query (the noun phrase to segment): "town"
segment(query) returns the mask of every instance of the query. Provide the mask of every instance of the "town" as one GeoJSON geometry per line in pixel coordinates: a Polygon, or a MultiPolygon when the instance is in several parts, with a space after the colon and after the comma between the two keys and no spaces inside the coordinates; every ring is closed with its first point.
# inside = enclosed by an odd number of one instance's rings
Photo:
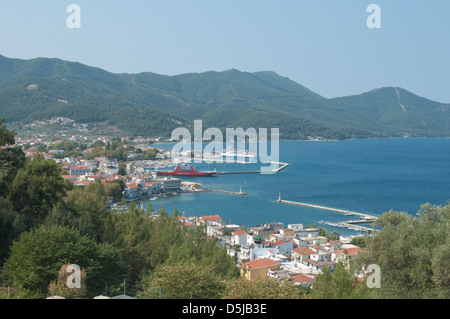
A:
{"type": "Polygon", "coordinates": [[[177,216],[182,226],[189,228],[205,227],[206,235],[217,239],[218,244],[227,249],[227,253],[232,257],[236,264],[240,268],[241,276],[250,280],[264,279],[269,277],[281,280],[288,280],[299,286],[310,287],[314,282],[316,276],[322,272],[324,268],[334,271],[336,265],[340,262],[348,266],[351,260],[363,250],[358,246],[351,244],[353,238],[341,237],[335,240],[330,240],[325,236],[319,235],[320,228],[306,227],[302,224],[288,224],[286,228],[282,222],[274,222],[245,228],[239,225],[226,224],[219,215],[210,215],[208,216],[195,217],[177,216]]]}
{"type": "Polygon", "coordinates": [[[104,184],[114,181],[120,181],[119,185],[123,185],[120,193],[109,197],[108,205],[112,205],[119,199],[131,200],[147,198],[154,199],[158,196],[163,196],[167,193],[175,193],[199,189],[196,183],[183,182],[179,179],[169,177],[159,178],[153,172],[154,168],[166,167],[172,165],[170,150],[160,149],[148,145],[159,141],[159,138],[141,138],[94,136],[94,131],[88,129],[88,124],[78,124],[67,118],[58,117],[47,121],[35,121],[27,126],[31,128],[36,126],[40,131],[44,125],[55,125],[66,130],[59,130],[59,136],[56,140],[53,135],[43,132],[26,137],[16,136],[16,145],[22,147],[26,155],[30,160],[35,154],[40,153],[47,159],[52,159],[61,166],[64,173],[63,178],[72,182],[74,186],[85,186],[98,181],[104,184]],[[80,134],[67,136],[67,128],[75,129],[80,134]],[[99,151],[104,152],[104,156],[89,156],[99,151]]]}
{"type": "MultiPolygon", "coordinates": [[[[107,206],[113,211],[127,210],[126,203],[135,202],[146,200],[154,200],[161,196],[176,195],[183,192],[191,192],[208,191],[196,182],[185,181],[179,178],[158,176],[153,169],[172,166],[171,150],[161,149],[155,145],[149,146],[159,140],[139,137],[131,138],[94,137],[87,135],[73,135],[58,139],[49,140],[45,133],[24,138],[16,136],[16,145],[22,147],[27,157],[31,158],[40,151],[46,159],[52,159],[59,163],[64,173],[63,178],[77,186],[84,187],[92,183],[99,182],[105,185],[115,184],[123,185],[119,192],[109,194],[107,206]],[[112,155],[101,157],[102,151],[113,151],[119,148],[122,150],[122,161],[112,155]],[[75,148],[78,152],[68,153],[67,142],[72,142],[72,152],[75,148]],[[152,156],[144,159],[151,150],[152,156]],[[76,153],[77,156],[64,156],[76,153]]],[[[288,280],[299,286],[311,287],[317,275],[327,268],[332,272],[339,261],[348,266],[351,259],[361,253],[361,248],[351,243],[354,237],[342,237],[331,239],[319,234],[320,228],[306,227],[302,224],[288,224],[286,228],[280,221],[246,228],[240,225],[225,223],[219,215],[214,215],[195,217],[177,216],[181,226],[188,229],[202,227],[207,236],[216,240],[219,246],[225,248],[241,272],[241,276],[251,280],[256,280],[270,277],[280,280],[288,280]]],[[[55,123],[75,127],[79,132],[90,133],[86,125],[79,125],[67,118],[57,118],[44,123],[33,123],[33,125],[51,124],[55,123]]]]}

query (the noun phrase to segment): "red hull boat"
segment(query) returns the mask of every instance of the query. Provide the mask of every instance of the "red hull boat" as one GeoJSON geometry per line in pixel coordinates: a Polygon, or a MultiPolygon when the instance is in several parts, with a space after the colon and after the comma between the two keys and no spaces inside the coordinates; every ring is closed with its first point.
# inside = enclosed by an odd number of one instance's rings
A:
{"type": "Polygon", "coordinates": [[[195,176],[202,177],[211,176],[217,173],[216,171],[200,172],[196,171],[194,167],[185,165],[178,165],[175,170],[171,171],[155,171],[158,175],[162,175],[181,176],[195,176]]]}

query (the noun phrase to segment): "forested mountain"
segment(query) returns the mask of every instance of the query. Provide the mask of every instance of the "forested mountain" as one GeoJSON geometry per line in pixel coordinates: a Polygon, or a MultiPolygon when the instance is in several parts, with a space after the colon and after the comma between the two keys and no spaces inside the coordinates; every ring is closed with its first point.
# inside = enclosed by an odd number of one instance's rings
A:
{"type": "Polygon", "coordinates": [[[243,72],[233,69],[221,72],[192,73],[173,76],[167,76],[147,72],[136,74],[116,74],[74,62],[69,62],[57,59],[39,58],[28,60],[11,59],[0,55],[0,116],[6,118],[8,122],[39,119],[55,116],[65,116],[80,122],[106,122],[134,135],[168,136],[175,127],[190,127],[194,119],[202,119],[205,127],[280,128],[281,139],[302,139],[310,137],[322,137],[335,139],[402,136],[406,134],[413,136],[450,136],[450,105],[432,101],[418,96],[403,89],[391,87],[378,89],[359,95],[329,99],[323,97],[292,81],[273,72],[243,72]]]}

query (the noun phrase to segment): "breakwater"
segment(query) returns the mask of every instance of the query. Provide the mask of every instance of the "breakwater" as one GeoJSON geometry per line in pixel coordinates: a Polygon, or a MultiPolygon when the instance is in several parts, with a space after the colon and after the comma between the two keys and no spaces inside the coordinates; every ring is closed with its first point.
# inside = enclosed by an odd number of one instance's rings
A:
{"type": "Polygon", "coordinates": [[[374,229],[365,226],[357,225],[355,224],[370,223],[378,218],[375,216],[363,213],[346,210],[329,207],[311,204],[293,201],[285,200],[281,199],[281,194],[276,202],[313,208],[317,209],[337,212],[345,214],[347,216],[359,216],[362,220],[353,220],[345,222],[332,223],[328,222],[320,221],[319,223],[337,227],[344,227],[349,229],[370,232],[374,229]]]}

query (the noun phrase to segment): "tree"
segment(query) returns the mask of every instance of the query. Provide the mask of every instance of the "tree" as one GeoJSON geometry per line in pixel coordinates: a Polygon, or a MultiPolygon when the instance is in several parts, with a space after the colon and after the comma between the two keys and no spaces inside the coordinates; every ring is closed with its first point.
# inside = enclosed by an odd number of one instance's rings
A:
{"type": "Polygon", "coordinates": [[[112,198],[113,200],[117,200],[121,199],[123,194],[122,191],[123,191],[120,184],[118,183],[109,182],[104,185],[105,191],[105,195],[108,197],[112,198]]]}
{"type": "Polygon", "coordinates": [[[27,163],[24,168],[20,169],[17,173],[12,183],[9,194],[9,199],[12,204],[15,211],[19,213],[31,216],[39,223],[43,221],[46,215],[62,198],[71,187],[68,181],[63,179],[61,170],[55,161],[51,160],[46,160],[41,154],[36,154],[31,162],[27,163]]]}
{"type": "Polygon", "coordinates": [[[0,121],[0,195],[3,195],[7,194],[10,185],[16,174],[18,169],[22,168],[25,164],[26,160],[25,155],[21,148],[17,147],[12,147],[15,143],[15,132],[7,129],[3,123],[5,119],[3,117],[0,121]]]}
{"type": "Polygon", "coordinates": [[[138,279],[142,272],[149,269],[153,266],[151,260],[155,244],[154,243],[155,229],[154,224],[150,218],[148,213],[140,210],[132,202],[128,210],[119,215],[109,215],[107,219],[107,224],[105,228],[105,240],[121,250],[125,260],[131,267],[131,278],[134,280],[138,279]]]}
{"type": "Polygon", "coordinates": [[[342,263],[338,263],[333,273],[327,267],[323,269],[322,273],[316,276],[311,295],[311,298],[316,299],[366,299],[371,298],[371,291],[367,286],[364,281],[359,281],[357,277],[354,274],[353,267],[347,270],[342,263]]]}
{"type": "Polygon", "coordinates": [[[333,231],[330,236],[330,239],[335,240],[339,240],[340,238],[340,236],[338,232],[337,231],[333,231]]]}
{"type": "Polygon", "coordinates": [[[365,248],[365,245],[366,237],[360,236],[356,237],[355,237],[351,240],[350,244],[357,246],[363,249],[365,248]]]}
{"type": "Polygon", "coordinates": [[[30,229],[34,224],[32,220],[26,216],[18,215],[12,210],[11,205],[7,201],[0,197],[0,269],[4,262],[5,258],[9,255],[10,247],[14,240],[16,240],[22,232],[30,229]]]}
{"type": "Polygon", "coordinates": [[[68,287],[67,284],[68,280],[70,281],[69,277],[72,273],[72,271],[69,271],[70,264],[64,264],[61,268],[58,274],[58,278],[50,283],[48,290],[50,295],[53,296],[57,295],[63,297],[67,299],[84,297],[86,294],[86,273],[83,268],[80,272],[80,287],[68,287]]]}
{"type": "Polygon", "coordinates": [[[224,281],[214,273],[212,265],[208,266],[192,264],[188,265],[164,265],[157,268],[157,270],[143,280],[144,290],[143,294],[144,298],[153,298],[155,292],[159,293],[160,288],[164,298],[179,298],[183,299],[196,298],[201,298],[216,299],[220,297],[225,287],[224,281]]]}
{"type": "Polygon", "coordinates": [[[126,173],[126,169],[124,165],[120,165],[119,169],[117,174],[123,176],[124,176],[128,173],[126,173]]]}
{"type": "Polygon", "coordinates": [[[269,278],[251,281],[245,278],[241,278],[228,281],[224,294],[222,296],[223,299],[300,299],[305,298],[304,291],[289,281],[284,280],[282,281],[269,277],[269,278]]]}
{"type": "Polygon", "coordinates": [[[104,226],[106,215],[107,215],[106,204],[107,199],[104,187],[101,182],[97,182],[89,184],[85,187],[77,187],[70,191],[65,199],[65,203],[68,209],[73,212],[77,216],[81,216],[82,224],[87,228],[81,231],[85,234],[90,233],[95,239],[100,240],[101,237],[104,230],[104,226]]]}
{"type": "Polygon", "coordinates": [[[107,244],[98,244],[88,236],[82,236],[78,230],[56,225],[51,226],[41,226],[31,231],[22,233],[19,239],[12,244],[10,256],[5,263],[3,273],[8,279],[10,285],[21,291],[26,298],[43,298],[47,296],[49,284],[55,281],[62,266],[66,264],[76,264],[86,271],[87,297],[95,296],[104,293],[105,282],[109,286],[120,284],[128,275],[129,270],[127,265],[123,263],[120,251],[107,244]]]}
{"type": "Polygon", "coordinates": [[[383,214],[375,221],[374,226],[379,230],[371,236],[366,238],[366,249],[354,260],[361,269],[371,264],[379,265],[381,272],[381,288],[374,289],[374,296],[378,298],[406,298],[410,299],[425,298],[450,298],[450,272],[448,266],[450,259],[450,205],[443,206],[432,206],[425,203],[416,216],[406,213],[391,211],[383,214]]]}

